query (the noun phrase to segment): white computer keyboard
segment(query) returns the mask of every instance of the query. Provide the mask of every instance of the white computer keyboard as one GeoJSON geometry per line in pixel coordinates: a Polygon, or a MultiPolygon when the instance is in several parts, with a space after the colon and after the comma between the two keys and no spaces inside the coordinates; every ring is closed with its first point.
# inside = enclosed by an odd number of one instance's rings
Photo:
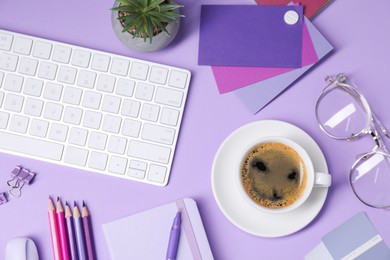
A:
{"type": "Polygon", "coordinates": [[[173,159],[189,85],[191,73],[187,70],[76,46],[7,31],[0,29],[0,151],[87,170],[112,176],[163,186],[167,184],[173,159]]]}

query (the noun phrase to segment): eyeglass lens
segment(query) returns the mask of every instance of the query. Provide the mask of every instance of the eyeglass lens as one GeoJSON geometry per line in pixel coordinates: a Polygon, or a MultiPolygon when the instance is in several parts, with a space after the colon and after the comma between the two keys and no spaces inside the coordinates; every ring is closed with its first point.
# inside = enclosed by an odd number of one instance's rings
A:
{"type": "Polygon", "coordinates": [[[351,169],[350,181],[352,188],[357,196],[365,203],[371,206],[381,208],[390,206],[390,158],[388,154],[374,152],[370,154],[367,158],[362,158],[356,162],[352,170],[351,169]]]}
{"type": "Polygon", "coordinates": [[[317,105],[317,118],[323,130],[333,137],[344,139],[351,137],[358,134],[365,129],[368,120],[368,116],[359,98],[353,96],[342,88],[336,87],[324,94],[320,99],[317,105]]]}

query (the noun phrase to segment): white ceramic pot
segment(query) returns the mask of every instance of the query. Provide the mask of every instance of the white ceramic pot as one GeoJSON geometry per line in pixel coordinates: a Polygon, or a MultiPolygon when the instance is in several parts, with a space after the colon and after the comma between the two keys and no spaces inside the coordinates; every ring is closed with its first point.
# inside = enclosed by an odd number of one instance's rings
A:
{"type": "MultiPolygon", "coordinates": [[[[121,23],[118,18],[118,11],[112,11],[112,23],[114,31],[121,42],[126,46],[134,50],[141,52],[151,52],[159,50],[167,46],[173,40],[177,33],[179,29],[180,25],[180,16],[177,23],[171,23],[166,26],[167,31],[169,32],[169,37],[165,32],[161,32],[157,35],[153,37],[151,44],[148,38],[145,43],[143,38],[139,37],[135,37],[128,32],[122,32],[123,28],[121,23]]],[[[115,7],[119,6],[119,3],[115,1],[114,6],[115,7]]]]}

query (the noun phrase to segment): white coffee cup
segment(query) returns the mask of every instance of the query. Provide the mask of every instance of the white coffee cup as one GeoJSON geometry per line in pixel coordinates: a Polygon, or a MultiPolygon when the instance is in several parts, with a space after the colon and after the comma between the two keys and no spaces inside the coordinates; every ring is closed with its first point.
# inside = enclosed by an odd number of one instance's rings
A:
{"type": "Polygon", "coordinates": [[[237,158],[236,167],[237,171],[236,178],[237,186],[241,193],[245,198],[248,203],[260,210],[264,212],[273,214],[278,213],[286,213],[296,209],[304,203],[308,198],[314,189],[319,188],[328,188],[331,184],[331,175],[328,173],[315,172],[314,168],[313,163],[310,157],[303,147],[291,140],[286,138],[280,137],[265,137],[267,138],[262,138],[254,142],[250,145],[246,147],[242,150],[241,155],[237,158]],[[287,206],[279,208],[270,208],[263,206],[255,201],[248,195],[243,186],[241,178],[241,171],[242,161],[251,150],[257,146],[263,143],[269,143],[271,142],[276,143],[280,143],[288,146],[295,150],[301,158],[306,168],[306,184],[302,192],[300,197],[291,204],[287,206]]]}

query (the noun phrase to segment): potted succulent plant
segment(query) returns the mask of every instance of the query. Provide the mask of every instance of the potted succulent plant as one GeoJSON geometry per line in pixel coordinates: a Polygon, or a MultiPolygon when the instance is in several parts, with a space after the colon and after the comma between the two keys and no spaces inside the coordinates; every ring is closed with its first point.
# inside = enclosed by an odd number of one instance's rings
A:
{"type": "Polygon", "coordinates": [[[182,17],[179,11],[179,8],[184,7],[170,0],[116,0],[116,1],[112,10],[112,22],[114,30],[119,39],[128,47],[137,51],[146,52],[155,51],[165,47],[171,42],[177,33],[180,26],[180,17],[182,17]]]}

